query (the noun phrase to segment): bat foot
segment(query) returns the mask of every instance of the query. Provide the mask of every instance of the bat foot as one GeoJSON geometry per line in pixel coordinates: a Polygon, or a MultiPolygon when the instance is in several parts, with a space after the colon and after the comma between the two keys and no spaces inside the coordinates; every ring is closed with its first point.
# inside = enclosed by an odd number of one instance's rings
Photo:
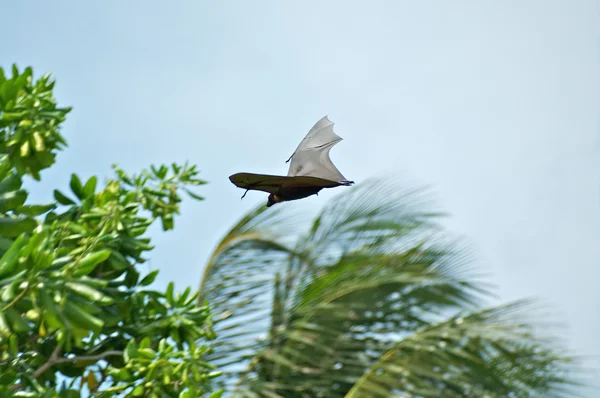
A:
{"type": "Polygon", "coordinates": [[[243,199],[246,195],[249,190],[248,188],[242,196],[241,199],[243,199]]]}

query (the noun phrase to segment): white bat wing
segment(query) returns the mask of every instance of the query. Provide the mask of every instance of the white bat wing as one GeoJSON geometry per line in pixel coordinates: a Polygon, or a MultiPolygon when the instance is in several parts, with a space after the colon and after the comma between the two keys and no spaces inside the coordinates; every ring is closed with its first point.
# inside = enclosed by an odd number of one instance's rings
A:
{"type": "Polygon", "coordinates": [[[298,146],[291,158],[291,162],[287,176],[308,176],[317,177],[337,182],[348,182],[345,178],[332,162],[329,156],[329,152],[333,146],[342,140],[333,130],[334,123],[325,116],[314,125],[298,146]]]}

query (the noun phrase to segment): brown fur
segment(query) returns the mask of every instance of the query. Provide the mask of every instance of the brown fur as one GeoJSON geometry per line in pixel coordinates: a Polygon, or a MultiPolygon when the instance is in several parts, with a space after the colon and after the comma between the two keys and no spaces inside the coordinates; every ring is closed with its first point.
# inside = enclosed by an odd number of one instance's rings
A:
{"type": "Polygon", "coordinates": [[[312,187],[288,187],[280,190],[278,194],[271,193],[268,198],[267,207],[270,207],[276,203],[301,199],[309,196],[318,194],[319,191],[323,189],[323,187],[312,187]]]}
{"type": "Polygon", "coordinates": [[[279,196],[271,193],[268,197],[268,201],[266,205],[268,207],[270,207],[276,203],[279,203],[283,201],[279,196]]]}

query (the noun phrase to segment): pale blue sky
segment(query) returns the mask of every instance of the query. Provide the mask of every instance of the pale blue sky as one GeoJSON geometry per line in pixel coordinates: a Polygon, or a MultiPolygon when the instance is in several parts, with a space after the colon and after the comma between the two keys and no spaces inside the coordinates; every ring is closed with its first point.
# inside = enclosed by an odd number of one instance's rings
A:
{"type": "MultiPolygon", "coordinates": [[[[201,203],[186,202],[175,232],[155,236],[157,247],[150,265],[161,268],[158,285],[174,280],[179,288],[198,284],[205,259],[221,234],[248,209],[267,197],[253,192],[240,202],[241,191],[226,178],[237,171],[287,173],[286,159],[313,123],[326,114],[336,123],[336,132],[345,139],[330,154],[344,175],[357,182],[382,173],[395,173],[409,185],[432,185],[439,205],[452,215],[447,225],[475,248],[480,269],[490,273],[502,300],[541,296],[569,326],[563,333],[577,354],[598,356],[587,364],[600,366],[600,38],[600,4],[599,0],[442,1],[270,1],[223,2],[91,1],[13,1],[0,4],[3,34],[0,39],[0,65],[6,68],[16,61],[21,68],[32,64],[37,75],[50,71],[57,77],[56,94],[62,104],[75,106],[63,130],[70,144],[53,169],[43,174],[45,181],[32,189],[37,198],[48,199],[51,187],[68,185],[69,173],[108,175],[113,161],[133,172],[151,163],[189,160],[198,164],[209,184],[200,190],[208,199],[201,203]]],[[[304,205],[316,208],[337,192],[332,190],[306,200],[304,205]]]]}

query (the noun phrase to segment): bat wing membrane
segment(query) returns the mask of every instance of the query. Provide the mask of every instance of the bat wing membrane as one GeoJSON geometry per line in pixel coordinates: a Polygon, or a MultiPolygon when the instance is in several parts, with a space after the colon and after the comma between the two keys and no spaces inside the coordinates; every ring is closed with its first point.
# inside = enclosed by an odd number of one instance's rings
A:
{"type": "Polygon", "coordinates": [[[337,182],[317,177],[307,176],[282,176],[246,173],[237,173],[229,177],[230,181],[235,185],[240,188],[251,190],[257,190],[275,194],[279,194],[283,190],[291,188],[315,187],[329,188],[344,185],[337,182]]]}
{"type": "Polygon", "coordinates": [[[314,125],[298,146],[291,158],[291,163],[288,172],[288,177],[299,177],[301,176],[321,178],[326,180],[335,181],[342,184],[348,181],[336,167],[332,162],[329,156],[329,152],[333,146],[342,140],[333,130],[334,123],[325,116],[314,125]]]}

